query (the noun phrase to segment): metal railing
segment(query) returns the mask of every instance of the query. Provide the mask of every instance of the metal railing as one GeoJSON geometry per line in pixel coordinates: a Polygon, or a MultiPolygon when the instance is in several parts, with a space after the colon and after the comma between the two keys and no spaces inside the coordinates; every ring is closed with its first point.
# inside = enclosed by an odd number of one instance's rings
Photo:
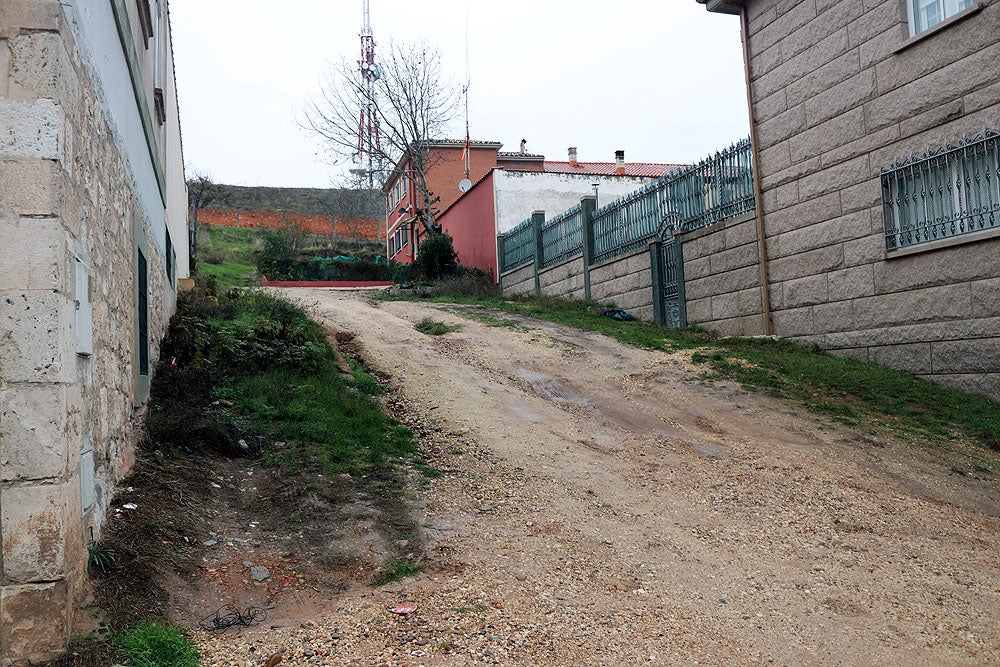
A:
{"type": "MultiPolygon", "coordinates": [[[[654,237],[668,229],[695,230],[755,210],[751,145],[748,137],[691,166],[673,171],[627,195],[596,210],[592,222],[594,230],[594,262],[601,262],[630,252],[645,245],[654,237]]],[[[575,206],[543,224],[542,255],[546,267],[581,251],[583,243],[582,216],[580,206],[575,206]]],[[[501,273],[523,265],[534,257],[534,242],[532,222],[529,218],[499,238],[498,247],[502,247],[501,273]]]]}
{"type": "Polygon", "coordinates": [[[581,205],[577,205],[546,222],[542,226],[542,250],[543,266],[547,267],[582,252],[583,246],[582,209],[581,205]]]}
{"type": "Polygon", "coordinates": [[[514,269],[534,260],[534,231],[532,219],[528,218],[504,234],[499,237],[501,273],[514,269]]]}
{"type": "Polygon", "coordinates": [[[964,137],[956,146],[950,144],[894,164],[881,171],[883,215],[886,249],[890,251],[1000,227],[1000,134],[985,129],[982,134],[971,138],[964,137]]]}
{"type": "Polygon", "coordinates": [[[678,228],[685,231],[698,229],[735,216],[755,210],[751,147],[749,137],[689,167],[671,172],[627,196],[603,207],[595,213],[595,261],[599,262],[624,254],[642,246],[665,228],[678,228]]]}

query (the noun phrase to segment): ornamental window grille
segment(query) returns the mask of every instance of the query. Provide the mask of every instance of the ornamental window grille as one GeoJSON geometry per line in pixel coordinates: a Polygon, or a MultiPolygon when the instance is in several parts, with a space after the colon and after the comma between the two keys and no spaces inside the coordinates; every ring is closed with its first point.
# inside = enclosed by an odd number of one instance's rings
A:
{"type": "Polygon", "coordinates": [[[916,35],[931,28],[954,15],[973,6],[973,0],[908,0],[909,23],[911,35],[916,35]]]}
{"type": "Polygon", "coordinates": [[[982,135],[971,138],[964,138],[956,145],[949,144],[884,168],[881,174],[883,215],[886,249],[891,251],[994,229],[1000,228],[1000,134],[985,129],[982,135]]]}

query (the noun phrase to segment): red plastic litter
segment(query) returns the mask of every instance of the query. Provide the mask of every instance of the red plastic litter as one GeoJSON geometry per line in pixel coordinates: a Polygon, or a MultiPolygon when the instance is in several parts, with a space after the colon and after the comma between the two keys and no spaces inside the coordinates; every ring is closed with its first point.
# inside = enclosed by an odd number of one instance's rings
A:
{"type": "Polygon", "coordinates": [[[391,613],[399,615],[405,615],[410,614],[416,611],[416,607],[400,605],[390,610],[391,613]]]}

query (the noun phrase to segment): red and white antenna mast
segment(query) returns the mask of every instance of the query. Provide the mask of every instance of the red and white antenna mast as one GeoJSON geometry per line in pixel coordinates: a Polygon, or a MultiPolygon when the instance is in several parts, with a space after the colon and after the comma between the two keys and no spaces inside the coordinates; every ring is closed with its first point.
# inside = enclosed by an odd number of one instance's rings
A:
{"type": "Polygon", "coordinates": [[[370,11],[369,0],[363,0],[363,25],[360,33],[361,47],[361,57],[359,61],[360,72],[364,90],[359,120],[357,157],[358,169],[353,171],[367,176],[369,189],[373,187],[374,168],[373,161],[380,162],[379,157],[381,150],[379,128],[375,95],[375,83],[381,76],[381,69],[375,62],[375,43],[370,22],[370,11]]]}

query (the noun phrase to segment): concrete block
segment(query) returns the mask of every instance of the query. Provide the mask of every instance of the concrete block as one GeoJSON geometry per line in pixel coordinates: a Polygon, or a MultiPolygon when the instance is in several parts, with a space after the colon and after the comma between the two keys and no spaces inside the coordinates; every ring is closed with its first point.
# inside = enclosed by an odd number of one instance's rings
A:
{"type": "Polygon", "coordinates": [[[75,76],[66,76],[66,71],[69,67],[68,59],[61,35],[57,32],[30,32],[10,38],[10,73],[9,91],[11,98],[27,101],[37,98],[43,98],[65,103],[76,99],[75,76]]]}
{"type": "Polygon", "coordinates": [[[69,447],[66,425],[67,420],[66,391],[63,385],[17,385],[0,390],[0,481],[25,480],[36,480],[62,477],[66,472],[67,451],[69,447]]]}
{"type": "Polygon", "coordinates": [[[39,159],[0,160],[0,201],[13,213],[19,216],[58,217],[62,208],[62,191],[63,178],[57,163],[51,160],[39,159]]]}
{"type": "Polygon", "coordinates": [[[819,93],[804,103],[807,122],[807,126],[812,127],[840,115],[849,110],[853,109],[875,97],[877,93],[874,69],[867,69],[819,93]]]}
{"type": "Polygon", "coordinates": [[[69,260],[67,235],[59,220],[54,218],[37,219],[33,218],[0,219],[0,236],[4,241],[0,246],[0,292],[11,291],[43,290],[69,292],[69,274],[67,267],[69,260]]]}
{"type": "Polygon", "coordinates": [[[856,322],[859,329],[887,326],[909,325],[924,322],[933,322],[951,319],[970,318],[972,313],[971,294],[968,284],[960,284],[914,290],[887,295],[880,295],[853,300],[856,322]]]}
{"type": "Polygon", "coordinates": [[[813,308],[813,320],[816,332],[827,333],[847,331],[855,328],[852,305],[849,301],[817,304],[813,308]]]}
{"type": "Polygon", "coordinates": [[[812,307],[804,307],[795,309],[783,310],[777,310],[772,313],[772,322],[774,334],[783,337],[790,337],[806,335],[813,335],[815,331],[813,324],[812,307]]]}
{"type": "Polygon", "coordinates": [[[789,231],[808,227],[818,223],[831,220],[840,216],[841,212],[839,193],[835,192],[808,200],[799,204],[765,214],[764,222],[767,238],[769,255],[774,257],[776,249],[771,247],[773,238],[789,231]]]}
{"type": "MultiPolygon", "coordinates": [[[[763,100],[755,101],[754,107],[755,117],[758,123],[764,122],[778,115],[787,110],[787,106],[785,89],[781,89],[763,100]]],[[[767,67],[759,69],[768,70],[772,68],[767,67]]],[[[777,61],[775,65],[779,64],[780,60],[777,61]]]]}
{"type": "Polygon", "coordinates": [[[842,212],[846,214],[856,211],[863,210],[878,209],[881,216],[881,184],[878,177],[870,177],[857,184],[840,190],[842,212]]]}
{"type": "Polygon", "coordinates": [[[977,373],[975,374],[942,374],[928,375],[927,379],[947,386],[951,386],[966,392],[985,396],[1000,403],[1000,373],[977,373]]]}
{"type": "Polygon", "coordinates": [[[24,157],[57,160],[60,156],[59,138],[63,123],[62,114],[58,106],[50,100],[40,99],[29,102],[23,102],[0,98],[0,128],[4,128],[0,133],[0,158],[11,157],[24,157]]]}
{"type": "Polygon", "coordinates": [[[725,249],[725,235],[720,230],[712,229],[712,230],[690,241],[686,239],[683,242],[683,250],[685,261],[706,257],[710,256],[725,249]]]}
{"type": "Polygon", "coordinates": [[[876,293],[881,294],[912,290],[917,288],[1000,277],[1000,265],[997,261],[997,254],[1000,250],[1000,239],[993,239],[982,242],[958,245],[929,252],[909,255],[876,264],[874,273],[876,293]]]}
{"type": "Polygon", "coordinates": [[[762,314],[763,310],[763,293],[760,287],[738,291],[739,305],[739,314],[742,316],[762,314]]]}
{"type": "Polygon", "coordinates": [[[866,210],[838,217],[785,233],[768,239],[769,249],[776,257],[784,257],[819,248],[840,244],[846,241],[870,235],[870,213],[866,210]]]}
{"type": "Polygon", "coordinates": [[[841,348],[839,349],[830,349],[829,353],[834,356],[847,359],[852,359],[864,363],[870,363],[868,348],[841,348]]]}
{"type": "Polygon", "coordinates": [[[775,145],[798,134],[807,127],[805,107],[800,104],[758,125],[758,141],[762,150],[775,145]]]}
{"type": "Polygon", "coordinates": [[[784,141],[760,151],[761,174],[777,174],[791,166],[790,154],[788,141],[784,141]]]}
{"type": "Polygon", "coordinates": [[[688,299],[686,305],[688,321],[692,323],[699,323],[706,322],[711,320],[711,297],[697,299],[688,299]]]}
{"type": "Polygon", "coordinates": [[[1000,101],[1000,82],[998,82],[972,91],[965,95],[963,102],[966,113],[969,113],[994,106],[1000,101]]]}
{"type": "Polygon", "coordinates": [[[963,98],[958,98],[941,104],[905,120],[901,120],[899,124],[901,138],[906,138],[964,116],[965,111],[963,98]]]}
{"type": "Polygon", "coordinates": [[[868,155],[863,155],[836,165],[828,167],[804,177],[798,183],[801,200],[806,200],[873,180],[877,183],[877,179],[871,179],[868,155]]]}
{"type": "Polygon", "coordinates": [[[765,171],[763,161],[761,171],[762,189],[766,192],[770,189],[793,181],[805,175],[819,170],[823,164],[823,160],[822,156],[817,156],[807,160],[792,164],[787,168],[775,172],[765,171]]]}
{"type": "Polygon", "coordinates": [[[800,194],[800,180],[796,180],[777,187],[772,190],[775,194],[775,204],[771,211],[775,211],[797,205],[803,200],[800,194]]]}
{"type": "Polygon", "coordinates": [[[0,379],[9,382],[72,382],[75,378],[75,354],[73,340],[68,334],[72,329],[74,314],[73,302],[65,295],[53,292],[9,292],[0,294],[0,356],[4,361],[0,369],[0,379]]]}
{"type": "Polygon", "coordinates": [[[862,137],[865,133],[865,124],[867,106],[855,108],[812,127],[798,134],[790,139],[790,156],[793,164],[812,158],[862,137]]]}
{"type": "Polygon", "coordinates": [[[869,358],[870,362],[884,367],[897,369],[916,374],[932,372],[931,355],[931,343],[918,343],[916,344],[908,344],[881,346],[874,346],[869,348],[869,358]]]}
{"type": "Polygon", "coordinates": [[[4,576],[17,583],[35,583],[63,578],[66,574],[65,545],[67,526],[66,484],[47,484],[38,486],[12,487],[0,490],[0,523],[2,523],[4,576]]]}
{"type": "MultiPolygon", "coordinates": [[[[864,136],[840,146],[831,149],[820,156],[823,166],[830,166],[886,147],[899,140],[899,126],[895,124],[876,131],[869,131],[864,136]]],[[[876,155],[872,154],[869,158],[869,163],[872,169],[872,176],[876,176],[880,167],[887,166],[885,162],[876,159],[876,155]]]]}
{"type": "Polygon", "coordinates": [[[821,274],[837,269],[843,268],[843,247],[838,244],[785,257],[776,258],[769,262],[769,277],[772,282],[779,282],[811,275],[821,274]]]}
{"type": "Polygon", "coordinates": [[[690,261],[685,258],[684,265],[684,274],[686,280],[691,280],[701,278],[711,274],[710,257],[701,257],[690,261]]]}
{"type": "Polygon", "coordinates": [[[756,34],[751,33],[751,49],[753,54],[776,44],[779,41],[816,17],[816,9],[814,0],[804,0],[800,2],[785,3],[780,9],[788,8],[787,12],[776,11],[776,16],[773,21],[760,28],[756,34]]]}
{"type": "Polygon", "coordinates": [[[0,643],[3,647],[5,664],[25,664],[29,657],[34,661],[55,658],[64,651],[69,640],[69,615],[73,603],[68,593],[68,584],[64,581],[37,585],[7,586],[0,588],[0,643]]]}
{"type": "MultiPolygon", "coordinates": [[[[848,50],[849,46],[846,26],[824,38],[809,48],[786,60],[766,74],[760,76],[753,81],[754,98],[760,99],[790,85],[805,76],[816,71],[848,50]]],[[[754,36],[751,34],[751,49],[754,50],[754,36]]]]}
{"type": "Polygon", "coordinates": [[[734,248],[748,244],[753,244],[754,252],[757,253],[756,245],[757,235],[756,218],[752,218],[735,224],[728,225],[724,228],[725,246],[728,248],[734,248]]]}
{"type": "Polygon", "coordinates": [[[849,45],[853,49],[876,37],[890,30],[894,31],[898,36],[900,28],[900,14],[898,6],[891,2],[875,2],[873,7],[867,8],[863,15],[848,25],[849,45]]]}
{"type": "Polygon", "coordinates": [[[973,316],[978,318],[995,317],[1000,317],[1000,279],[995,278],[986,280],[973,282],[970,286],[972,293],[972,300],[973,316]]]}
{"type": "Polygon", "coordinates": [[[848,267],[874,263],[883,260],[885,256],[884,236],[880,235],[871,235],[866,237],[848,241],[843,244],[844,254],[844,265],[848,267]]]}
{"type": "Polygon", "coordinates": [[[756,244],[747,244],[719,252],[710,257],[712,273],[723,273],[748,266],[755,265],[759,262],[759,256],[756,244]]]}
{"type": "Polygon", "coordinates": [[[870,296],[874,295],[874,279],[872,265],[862,265],[833,271],[828,274],[829,298],[833,301],[838,301],[870,296]]]}
{"type": "Polygon", "coordinates": [[[738,293],[727,293],[712,297],[711,304],[712,320],[720,320],[736,317],[740,314],[739,299],[738,293]]]}
{"type": "Polygon", "coordinates": [[[802,277],[782,283],[782,290],[783,296],[781,308],[794,308],[821,303],[825,303],[829,299],[827,278],[825,274],[802,277]]]}
{"type": "Polygon", "coordinates": [[[854,20],[860,17],[864,10],[862,0],[842,0],[836,4],[822,3],[827,9],[818,11],[819,17],[790,34],[782,42],[782,51],[785,59],[790,59],[801,52],[821,41],[833,32],[843,30],[854,20]]]}
{"type": "Polygon", "coordinates": [[[985,338],[966,340],[952,340],[931,343],[931,354],[933,361],[933,373],[1000,373],[1000,338],[985,338]]]}

